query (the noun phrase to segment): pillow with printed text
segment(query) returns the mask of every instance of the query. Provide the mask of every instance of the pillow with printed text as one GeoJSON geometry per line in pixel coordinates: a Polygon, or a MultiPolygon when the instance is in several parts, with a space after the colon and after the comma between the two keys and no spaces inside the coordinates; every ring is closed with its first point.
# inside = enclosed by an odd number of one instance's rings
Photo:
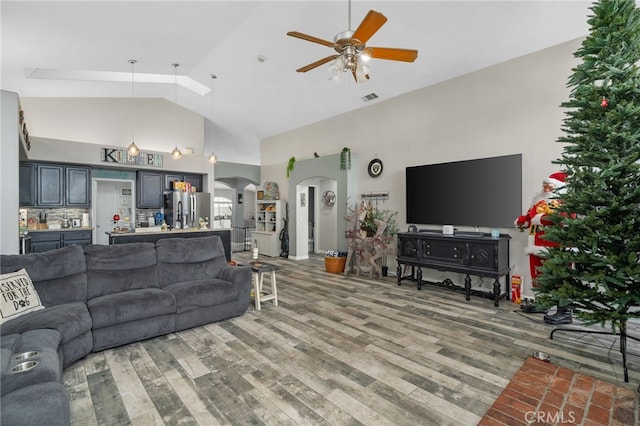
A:
{"type": "Polygon", "coordinates": [[[0,275],[0,324],[4,323],[25,314],[39,310],[44,308],[34,287],[33,283],[25,269],[19,271],[0,275]]]}

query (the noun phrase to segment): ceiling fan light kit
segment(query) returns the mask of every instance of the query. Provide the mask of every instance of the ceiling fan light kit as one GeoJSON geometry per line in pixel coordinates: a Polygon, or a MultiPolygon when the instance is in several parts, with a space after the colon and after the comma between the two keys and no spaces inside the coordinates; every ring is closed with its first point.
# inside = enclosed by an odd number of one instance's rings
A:
{"type": "MultiPolygon", "coordinates": [[[[349,30],[338,33],[332,42],[295,31],[289,31],[287,35],[333,48],[337,53],[314,62],[296,70],[298,72],[306,72],[327,63],[336,60],[331,69],[332,79],[338,80],[341,72],[351,72],[356,82],[369,80],[370,67],[362,62],[368,62],[371,58],[409,62],[415,62],[418,50],[378,47],[367,47],[366,43],[380,28],[388,19],[378,11],[370,10],[355,31],[349,30]]],[[[349,19],[351,14],[349,1],[349,19]]]]}

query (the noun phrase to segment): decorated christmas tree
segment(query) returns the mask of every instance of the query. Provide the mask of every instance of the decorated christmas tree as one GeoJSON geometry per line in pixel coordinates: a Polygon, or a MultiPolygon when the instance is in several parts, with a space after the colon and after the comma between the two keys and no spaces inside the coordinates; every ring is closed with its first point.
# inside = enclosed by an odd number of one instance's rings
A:
{"type": "Polygon", "coordinates": [[[552,216],[557,226],[550,226],[545,230],[547,239],[560,244],[550,249],[538,280],[538,300],[547,305],[573,309],[574,314],[588,324],[600,323],[625,337],[627,320],[640,317],[640,72],[640,14],[634,0],[600,0],[593,4],[589,18],[590,32],[574,55],[580,61],[569,80],[570,99],[561,106],[567,109],[563,127],[563,135],[557,140],[564,145],[561,158],[556,161],[567,174],[566,188],[556,196],[562,201],[560,207],[552,216]]]}

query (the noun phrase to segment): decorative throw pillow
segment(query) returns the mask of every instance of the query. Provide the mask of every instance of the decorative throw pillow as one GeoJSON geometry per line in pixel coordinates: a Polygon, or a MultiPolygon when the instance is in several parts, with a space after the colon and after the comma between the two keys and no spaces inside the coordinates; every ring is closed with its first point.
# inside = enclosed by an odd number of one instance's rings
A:
{"type": "Polygon", "coordinates": [[[0,275],[0,324],[28,313],[44,308],[29,276],[24,268],[19,271],[0,275]]]}

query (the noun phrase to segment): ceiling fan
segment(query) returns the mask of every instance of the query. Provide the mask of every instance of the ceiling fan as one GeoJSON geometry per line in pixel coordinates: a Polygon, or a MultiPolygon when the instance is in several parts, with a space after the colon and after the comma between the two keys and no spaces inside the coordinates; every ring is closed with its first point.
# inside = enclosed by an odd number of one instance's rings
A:
{"type": "MultiPolygon", "coordinates": [[[[372,58],[409,62],[413,62],[417,58],[418,50],[381,47],[367,47],[366,43],[382,26],[388,19],[378,11],[370,10],[355,31],[349,30],[338,33],[332,42],[291,30],[287,35],[333,48],[337,53],[314,62],[296,70],[298,72],[305,72],[336,59],[336,70],[344,72],[350,71],[356,82],[369,79],[369,66],[363,63],[372,58]]],[[[349,1],[349,28],[351,28],[351,1],[349,1]]]]}

